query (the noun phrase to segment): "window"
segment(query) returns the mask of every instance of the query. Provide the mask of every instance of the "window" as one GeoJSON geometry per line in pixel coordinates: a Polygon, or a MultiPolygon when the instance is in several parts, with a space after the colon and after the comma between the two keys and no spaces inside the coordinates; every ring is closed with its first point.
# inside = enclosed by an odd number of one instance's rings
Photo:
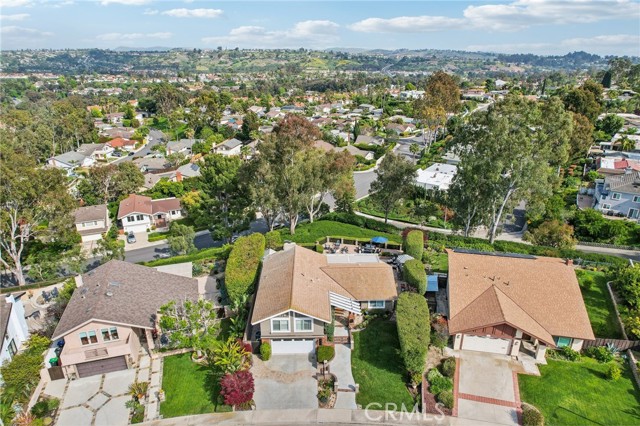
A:
{"type": "Polygon", "coordinates": [[[96,343],[97,341],[95,334],[95,332],[91,331],[89,332],[83,332],[79,333],[82,345],[87,345],[91,343],[96,343]],[[91,333],[93,333],[93,340],[91,337],[91,333]]]}
{"type": "Polygon", "coordinates": [[[82,223],[82,227],[96,226],[97,225],[97,221],[91,221],[89,222],[84,222],[82,223]]]}
{"type": "Polygon", "coordinates": [[[8,350],[10,358],[14,358],[13,357],[17,352],[17,347],[14,339],[11,339],[8,346],[8,350]]]}
{"type": "Polygon", "coordinates": [[[179,214],[179,211],[177,210],[172,210],[171,213],[171,215],[175,215],[174,216],[179,214]]]}
{"type": "Polygon", "coordinates": [[[554,341],[557,347],[559,348],[571,346],[573,339],[568,337],[564,337],[556,336],[558,337],[554,337],[554,341]]]}
{"type": "Polygon", "coordinates": [[[638,218],[638,214],[639,210],[634,208],[630,208],[628,214],[628,218],[636,219],[638,218]]]}
{"type": "Polygon", "coordinates": [[[135,221],[135,218],[132,216],[128,216],[127,218],[127,222],[131,222],[135,221]]]}
{"type": "Polygon", "coordinates": [[[602,207],[602,209],[607,210],[608,210],[612,207],[611,206],[610,204],[603,204],[602,207]]]}
{"type": "Polygon", "coordinates": [[[97,343],[97,336],[95,331],[89,331],[88,334],[89,339],[90,343],[97,343]]]}
{"type": "Polygon", "coordinates": [[[271,322],[271,328],[272,332],[287,332],[290,330],[289,325],[289,320],[288,318],[286,319],[272,319],[271,322]]]}
{"type": "Polygon", "coordinates": [[[633,198],[633,202],[638,203],[640,203],[640,196],[634,196],[633,198]]]}
{"type": "Polygon", "coordinates": [[[136,218],[136,220],[140,221],[144,220],[144,216],[142,215],[137,215],[136,218]]]}
{"type": "Polygon", "coordinates": [[[112,327],[108,329],[107,328],[101,329],[101,332],[103,341],[105,341],[118,340],[119,338],[118,334],[117,329],[116,327],[112,327]]]}
{"type": "Polygon", "coordinates": [[[612,193],[612,199],[615,200],[620,200],[621,196],[621,194],[619,193],[612,193]]]}
{"type": "Polygon", "coordinates": [[[312,319],[304,316],[298,316],[297,314],[295,319],[294,326],[294,330],[297,332],[313,331],[313,323],[312,319]]]}
{"type": "Polygon", "coordinates": [[[385,301],[381,300],[378,300],[374,301],[369,301],[368,303],[369,309],[384,309],[385,307],[385,301]]]}

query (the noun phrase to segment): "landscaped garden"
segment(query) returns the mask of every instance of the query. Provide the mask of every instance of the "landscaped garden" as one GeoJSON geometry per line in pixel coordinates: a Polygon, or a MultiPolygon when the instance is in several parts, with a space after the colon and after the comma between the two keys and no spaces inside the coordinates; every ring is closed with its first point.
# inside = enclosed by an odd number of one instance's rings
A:
{"type": "Polygon", "coordinates": [[[336,237],[343,237],[349,239],[369,239],[379,235],[388,238],[391,243],[400,243],[401,239],[399,234],[384,233],[376,230],[366,229],[350,224],[326,220],[321,220],[311,223],[302,224],[296,227],[295,234],[291,235],[288,230],[281,230],[282,240],[289,240],[298,243],[314,243],[317,241],[324,242],[327,236],[336,237]]]}
{"type": "Polygon", "coordinates": [[[393,403],[400,407],[402,403],[410,410],[415,402],[406,387],[406,370],[401,359],[398,354],[400,349],[396,323],[379,319],[375,319],[368,324],[366,328],[353,334],[352,369],[355,381],[360,385],[360,390],[356,397],[357,403],[364,407],[368,404],[373,403],[381,404],[380,409],[384,409],[385,403],[393,403]]]}
{"type": "Polygon", "coordinates": [[[615,313],[614,306],[606,286],[607,278],[603,272],[581,270],[577,270],[576,273],[579,281],[582,294],[593,331],[596,337],[620,339],[622,335],[615,313]]]}
{"type": "Polygon", "coordinates": [[[221,403],[219,378],[215,376],[207,366],[196,363],[191,360],[191,353],[166,357],[164,359],[162,388],[165,392],[166,398],[160,407],[160,413],[164,418],[206,413],[231,411],[231,407],[221,403]]]}
{"type": "Polygon", "coordinates": [[[606,379],[606,374],[610,364],[599,363],[593,359],[584,357],[576,362],[548,360],[548,365],[539,366],[542,377],[519,375],[521,400],[537,407],[544,415],[546,425],[627,425],[640,424],[640,391],[634,384],[630,370],[626,363],[622,366],[622,376],[617,380],[606,379]]]}

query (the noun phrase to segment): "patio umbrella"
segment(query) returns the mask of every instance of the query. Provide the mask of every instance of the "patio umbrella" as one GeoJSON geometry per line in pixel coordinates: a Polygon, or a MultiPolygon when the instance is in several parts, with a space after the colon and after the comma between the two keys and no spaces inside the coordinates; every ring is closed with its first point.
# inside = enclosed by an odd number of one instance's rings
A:
{"type": "Polygon", "coordinates": [[[371,242],[376,243],[382,244],[387,242],[388,240],[387,238],[380,236],[376,236],[371,239],[371,242]]]}

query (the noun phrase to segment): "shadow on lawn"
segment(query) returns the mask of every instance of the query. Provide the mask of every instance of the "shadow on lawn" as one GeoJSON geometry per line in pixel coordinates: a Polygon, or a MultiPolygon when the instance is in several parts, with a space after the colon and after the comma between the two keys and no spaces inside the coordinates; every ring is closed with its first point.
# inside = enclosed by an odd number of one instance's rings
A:
{"type": "Polygon", "coordinates": [[[396,323],[389,321],[380,319],[376,319],[368,324],[366,328],[358,333],[358,358],[367,363],[375,367],[394,373],[404,374],[404,369],[399,352],[399,342],[397,334],[396,323]]]}
{"type": "Polygon", "coordinates": [[[214,411],[218,412],[220,407],[224,406],[224,402],[222,397],[220,394],[221,389],[220,385],[221,373],[213,372],[208,366],[200,366],[198,370],[203,374],[207,374],[204,383],[205,390],[209,396],[209,398],[214,407],[214,411]]]}

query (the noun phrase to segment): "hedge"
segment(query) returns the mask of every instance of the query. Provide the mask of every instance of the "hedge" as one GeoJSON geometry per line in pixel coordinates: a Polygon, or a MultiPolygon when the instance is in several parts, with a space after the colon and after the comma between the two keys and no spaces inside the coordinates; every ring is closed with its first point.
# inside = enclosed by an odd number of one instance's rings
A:
{"type": "Polygon", "coordinates": [[[405,238],[404,245],[405,245],[404,249],[405,253],[420,261],[422,257],[424,249],[424,235],[422,231],[418,230],[413,230],[408,233],[405,238]]]}
{"type": "Polygon", "coordinates": [[[264,254],[266,244],[264,236],[259,233],[255,233],[248,236],[238,238],[231,251],[227,262],[225,274],[225,283],[228,295],[231,300],[235,300],[246,294],[252,293],[254,284],[257,279],[260,262],[264,254]]]}
{"type": "Polygon", "coordinates": [[[271,358],[272,350],[270,343],[266,342],[264,342],[260,344],[260,354],[263,361],[267,361],[271,358]]]}
{"type": "Polygon", "coordinates": [[[274,250],[279,250],[283,247],[283,243],[281,233],[277,230],[266,232],[265,236],[266,248],[274,250]]]}
{"type": "Polygon", "coordinates": [[[49,280],[41,281],[36,283],[19,286],[14,286],[2,288],[0,290],[0,294],[10,293],[18,291],[22,291],[39,288],[46,287],[56,284],[60,283],[70,278],[73,278],[73,276],[69,276],[65,277],[60,277],[49,280]]]}
{"type": "Polygon", "coordinates": [[[333,346],[319,346],[317,349],[317,363],[321,363],[325,361],[329,361],[333,359],[335,355],[335,350],[333,346]]]}
{"type": "Polygon", "coordinates": [[[51,341],[48,338],[37,335],[32,335],[25,343],[26,348],[22,351],[18,353],[9,361],[0,366],[0,373],[4,381],[4,390],[13,390],[19,402],[24,403],[28,401],[32,391],[38,383],[40,378],[39,373],[44,364],[44,351],[48,349],[51,341]]]}
{"type": "Polygon", "coordinates": [[[423,296],[416,293],[405,292],[400,295],[398,299],[396,311],[398,335],[400,344],[400,352],[406,368],[411,373],[422,373],[424,370],[428,346],[430,342],[430,320],[429,311],[426,300],[423,296]]]}
{"type": "Polygon", "coordinates": [[[395,234],[399,234],[399,228],[396,227],[390,224],[386,224],[377,220],[372,219],[360,216],[355,214],[342,212],[331,212],[321,217],[319,220],[324,220],[333,221],[350,224],[364,228],[386,233],[395,234]]]}
{"type": "Polygon", "coordinates": [[[154,242],[163,240],[167,239],[170,235],[170,232],[166,231],[167,232],[152,232],[148,234],[148,241],[150,242],[154,242]]]}
{"type": "Polygon", "coordinates": [[[427,280],[425,271],[424,266],[420,260],[414,259],[406,261],[403,267],[403,276],[405,280],[410,285],[417,290],[420,295],[424,295],[426,291],[427,284],[427,280]]]}
{"type": "Polygon", "coordinates": [[[163,258],[151,261],[140,263],[146,266],[152,267],[175,264],[179,263],[192,262],[200,260],[213,259],[226,259],[229,255],[231,249],[231,245],[225,245],[221,247],[202,249],[189,254],[170,257],[168,258],[163,258]]]}

